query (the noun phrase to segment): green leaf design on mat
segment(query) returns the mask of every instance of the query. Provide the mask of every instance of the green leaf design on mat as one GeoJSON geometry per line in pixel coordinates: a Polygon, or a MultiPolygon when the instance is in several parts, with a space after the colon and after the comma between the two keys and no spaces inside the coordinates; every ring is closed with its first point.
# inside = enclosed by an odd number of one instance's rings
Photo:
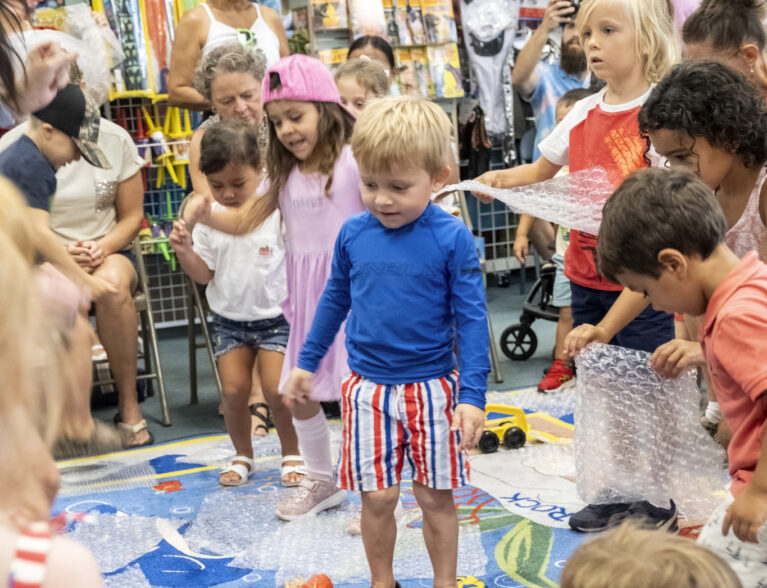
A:
{"type": "Polygon", "coordinates": [[[495,553],[496,560],[501,570],[520,583],[533,588],[556,588],[557,584],[546,577],[545,573],[548,566],[553,539],[553,535],[550,528],[535,523],[527,519],[521,519],[503,538],[496,546],[495,553]]]}

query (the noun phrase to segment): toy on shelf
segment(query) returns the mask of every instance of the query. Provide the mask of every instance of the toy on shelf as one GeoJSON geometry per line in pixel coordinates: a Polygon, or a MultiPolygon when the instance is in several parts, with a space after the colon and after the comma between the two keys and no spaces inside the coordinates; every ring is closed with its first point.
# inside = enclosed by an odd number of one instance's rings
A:
{"type": "MultiPolygon", "coordinates": [[[[165,166],[158,171],[157,178],[157,188],[161,187],[164,182],[164,170],[167,170],[172,180],[179,185],[179,180],[173,162],[173,154],[167,142],[166,137],[161,127],[152,119],[147,110],[143,105],[141,108],[147,127],[147,131],[152,142],[151,145],[153,158],[155,163],[165,166]]],[[[155,115],[157,116],[156,106],[155,108],[155,115]]]]}
{"type": "Polygon", "coordinates": [[[485,409],[488,417],[494,416],[485,421],[484,430],[478,445],[480,450],[484,453],[492,453],[496,451],[502,440],[507,449],[516,449],[521,447],[526,443],[529,426],[523,410],[516,407],[499,404],[487,404],[485,409]],[[500,417],[494,415],[501,415],[500,417]]]}
{"type": "MultiPolygon", "coordinates": [[[[162,254],[165,259],[170,265],[172,271],[176,271],[176,258],[175,253],[169,246],[168,239],[172,226],[172,220],[158,221],[144,217],[142,221],[142,225],[137,237],[141,243],[142,252],[146,255],[149,254],[162,254]]],[[[170,206],[170,200],[167,205],[170,206]]]]}

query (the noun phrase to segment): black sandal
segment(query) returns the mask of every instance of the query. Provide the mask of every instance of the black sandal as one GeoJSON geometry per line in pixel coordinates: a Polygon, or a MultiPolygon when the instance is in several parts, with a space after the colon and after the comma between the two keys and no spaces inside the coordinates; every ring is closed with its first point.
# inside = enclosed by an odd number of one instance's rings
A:
{"type": "Polygon", "coordinates": [[[256,425],[255,429],[264,429],[266,435],[268,433],[270,428],[273,424],[270,418],[269,406],[266,403],[258,402],[253,404],[249,405],[249,410],[251,415],[259,418],[263,422],[256,425]],[[265,411],[265,415],[263,411],[265,411]]]}

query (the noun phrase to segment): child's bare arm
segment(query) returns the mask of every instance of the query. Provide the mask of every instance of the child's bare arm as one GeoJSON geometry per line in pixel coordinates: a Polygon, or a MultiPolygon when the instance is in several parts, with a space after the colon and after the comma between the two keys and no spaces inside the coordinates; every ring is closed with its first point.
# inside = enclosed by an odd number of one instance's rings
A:
{"type": "Polygon", "coordinates": [[[93,298],[97,300],[107,295],[116,293],[116,287],[100,278],[88,274],[77,264],[67,251],[57,240],[48,225],[49,215],[46,211],[30,208],[30,214],[36,235],[35,244],[42,257],[56,267],[65,275],[76,283],[87,286],[93,298]]]}
{"type": "Polygon", "coordinates": [[[767,520],[767,456],[767,434],[762,439],[761,453],[752,480],[738,495],[733,503],[728,507],[722,527],[722,533],[726,536],[731,528],[738,539],[745,542],[758,543],[758,530],[767,520]]]}
{"type": "Polygon", "coordinates": [[[625,287],[603,319],[596,325],[584,324],[577,327],[568,334],[564,343],[564,351],[571,357],[575,356],[587,345],[592,342],[608,343],[621,330],[637,317],[649,304],[650,299],[625,287]]]}
{"type": "MultiPolygon", "coordinates": [[[[549,161],[545,157],[541,156],[533,163],[517,166],[509,169],[490,171],[476,178],[477,181],[493,188],[512,188],[536,183],[551,179],[562,167],[549,161]]],[[[481,193],[473,193],[483,202],[490,202],[493,198],[487,194],[481,193]]]]}
{"type": "Polygon", "coordinates": [[[216,230],[229,234],[240,235],[249,233],[258,228],[250,222],[250,212],[252,207],[256,205],[259,199],[253,198],[238,208],[228,208],[212,210],[213,197],[209,194],[200,194],[194,193],[189,195],[181,215],[181,220],[185,221],[189,226],[199,223],[206,225],[216,230]]]}
{"type": "Polygon", "coordinates": [[[180,263],[182,268],[189,277],[196,282],[202,284],[207,284],[213,279],[214,273],[200,256],[193,249],[191,236],[187,230],[184,221],[175,221],[169,238],[169,242],[174,250],[180,263]]]}
{"type": "Polygon", "coordinates": [[[519,262],[523,264],[525,263],[528,251],[528,234],[535,220],[534,216],[527,214],[522,214],[520,216],[515,238],[513,245],[513,249],[514,255],[519,262]]]}

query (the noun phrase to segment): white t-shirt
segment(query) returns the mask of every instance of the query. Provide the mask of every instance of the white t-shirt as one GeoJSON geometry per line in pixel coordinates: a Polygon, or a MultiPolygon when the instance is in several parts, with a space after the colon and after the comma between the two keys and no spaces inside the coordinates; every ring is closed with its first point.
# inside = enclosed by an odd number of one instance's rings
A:
{"type": "MultiPolygon", "coordinates": [[[[230,320],[251,321],[275,318],[282,313],[281,305],[287,295],[284,239],[280,211],[276,210],[258,229],[246,235],[236,236],[224,233],[199,224],[194,227],[193,234],[194,250],[215,274],[206,290],[206,296],[212,311],[230,320]]],[[[224,206],[214,202],[212,210],[225,210],[224,206]]]]}
{"type": "MultiPolygon", "coordinates": [[[[119,184],[135,175],[145,164],[128,132],[118,125],[101,117],[98,144],[108,158],[112,169],[101,169],[90,164],[82,158],[59,169],[56,174],[57,189],[51,203],[49,225],[63,243],[98,239],[109,233],[117,223],[116,199],[119,184]]],[[[0,151],[4,150],[26,131],[29,122],[25,122],[6,133],[0,140],[0,151]]]]}

